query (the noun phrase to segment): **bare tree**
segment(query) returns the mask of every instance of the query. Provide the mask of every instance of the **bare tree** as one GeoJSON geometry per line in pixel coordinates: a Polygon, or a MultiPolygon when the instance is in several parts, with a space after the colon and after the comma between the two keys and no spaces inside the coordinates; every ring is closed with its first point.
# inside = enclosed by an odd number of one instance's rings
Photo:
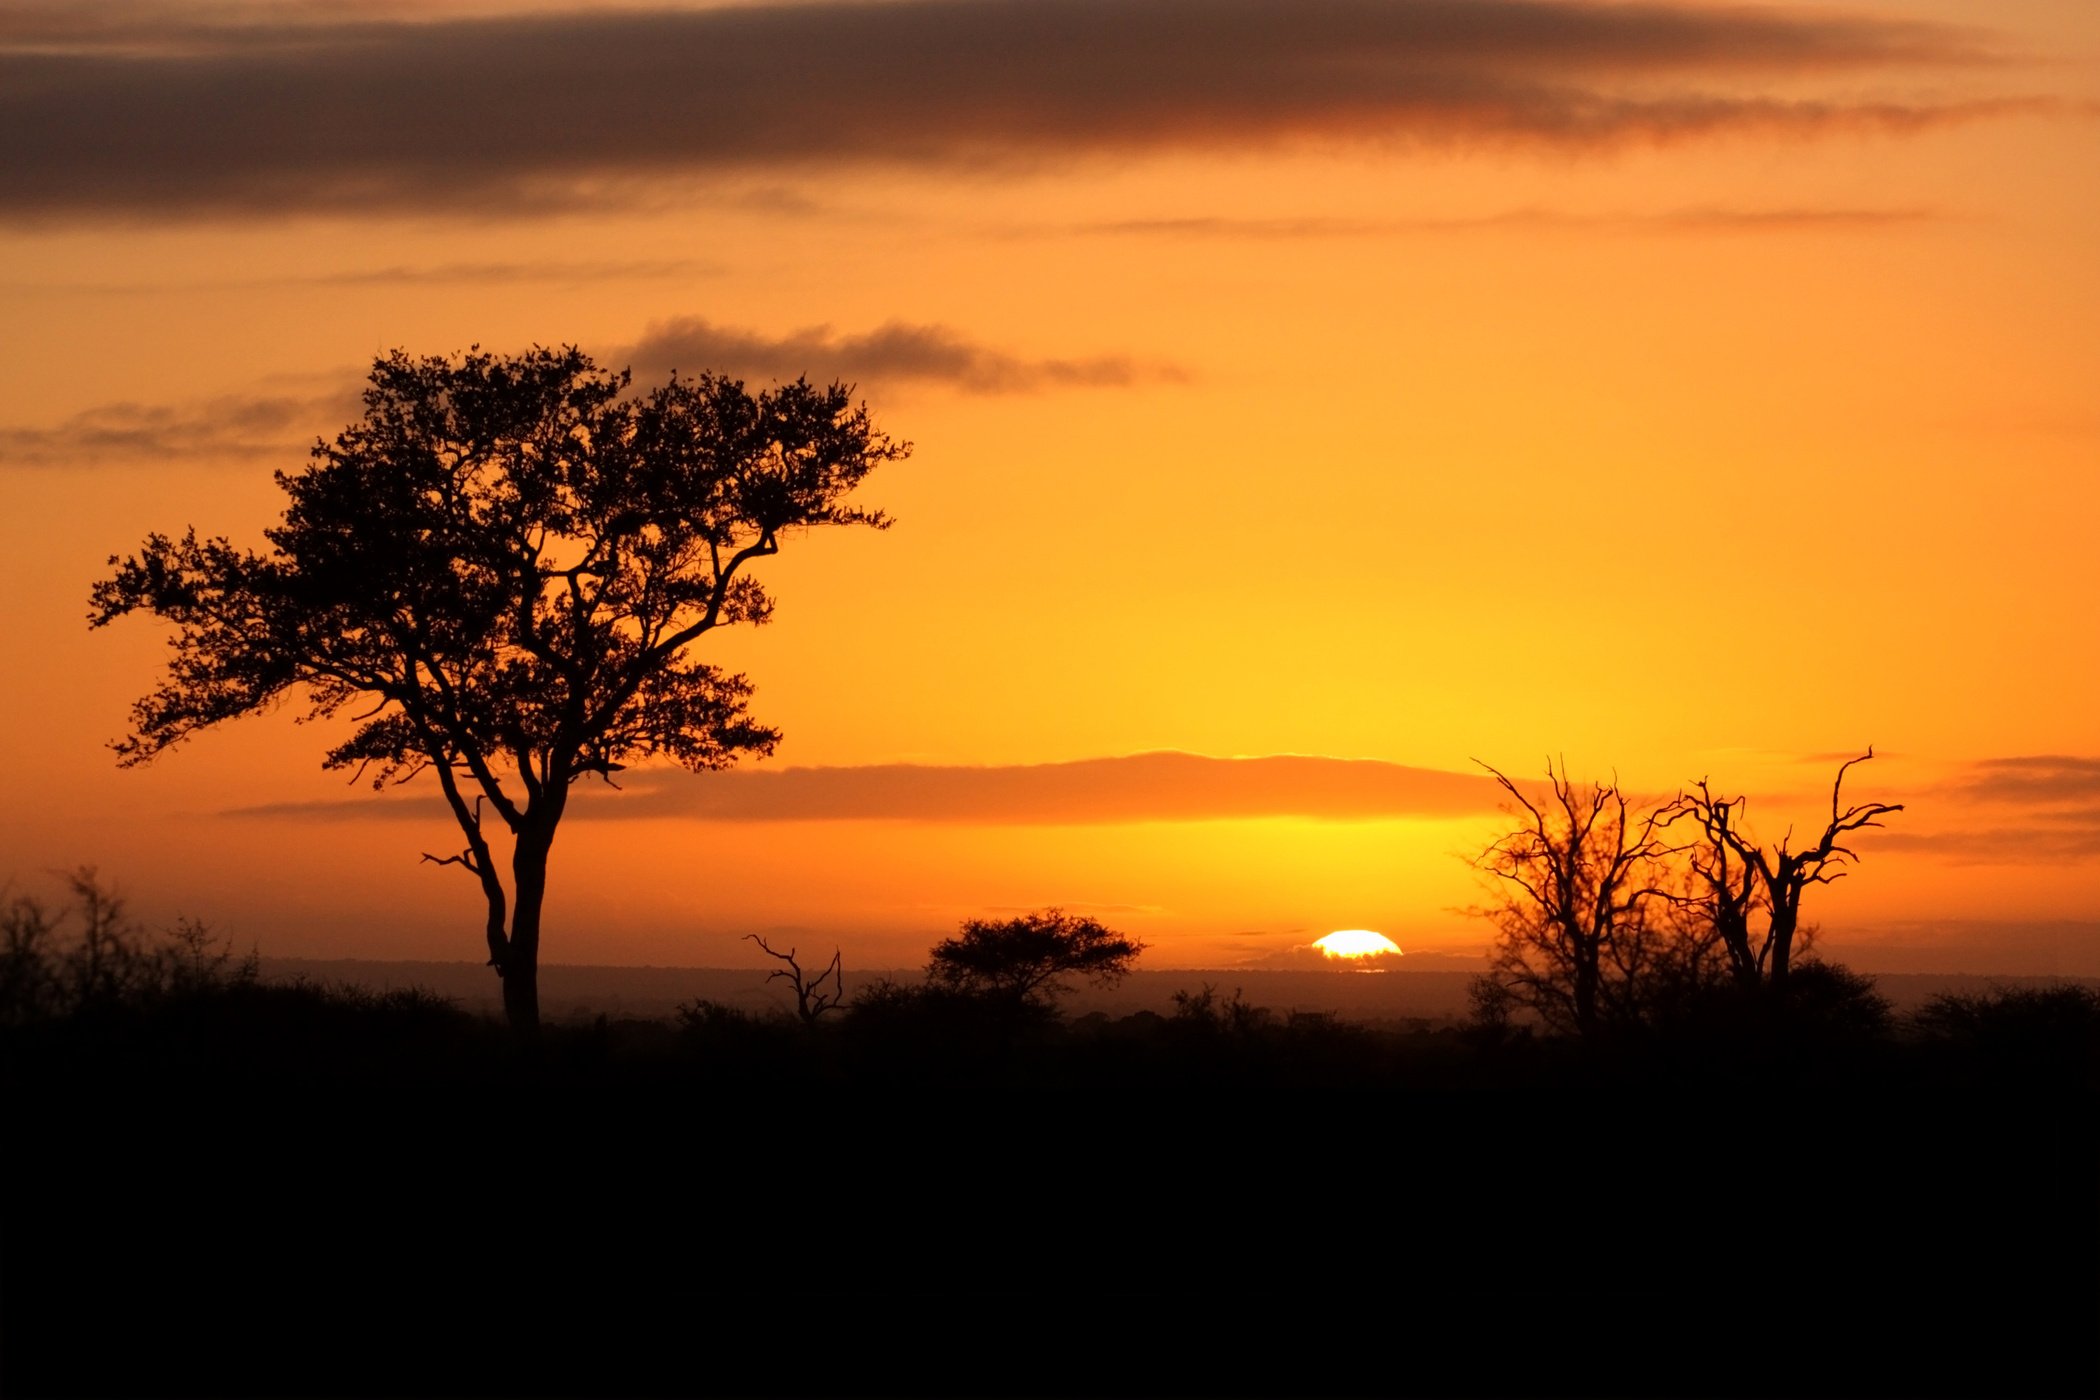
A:
{"type": "Polygon", "coordinates": [[[797,959],[797,950],[791,949],[783,953],[772,948],[763,937],[754,933],[745,936],[769,956],[786,965],[769,973],[768,980],[787,981],[795,994],[797,1015],[805,1026],[814,1027],[825,1013],[839,1008],[844,1002],[841,954],[837,949],[828,965],[812,979],[797,959]],[[829,991],[824,990],[827,981],[832,986],[829,991]]]}
{"type": "Polygon", "coordinates": [[[1614,782],[1577,785],[1548,761],[1549,798],[1536,801],[1501,771],[1482,763],[1512,799],[1505,809],[1517,822],[1473,861],[1499,894],[1495,905],[1478,911],[1497,927],[1489,977],[1498,998],[1531,1010],[1554,1029],[1590,1036],[1607,1027],[1640,1019],[1645,1001],[1661,983],[1676,981],[1701,940],[1670,917],[1667,860],[1679,850],[1663,838],[1671,804],[1636,808],[1614,782]]]}
{"type": "Polygon", "coordinates": [[[1871,745],[1864,754],[1841,765],[1833,783],[1829,821],[1817,841],[1799,851],[1791,850],[1792,828],[1769,849],[1749,837],[1745,824],[1747,798],[1716,798],[1706,778],[1698,781],[1665,819],[1665,824],[1687,815],[1698,824],[1701,838],[1690,850],[1697,898],[1728,953],[1732,973],[1739,983],[1785,988],[1801,931],[1800,915],[1806,888],[1842,879],[1858,855],[1844,842],[1853,832],[1883,826],[1881,818],[1903,810],[1902,804],[1864,803],[1843,806],[1842,787],[1849,768],[1875,757],[1871,745]],[[1761,911],[1766,925],[1761,937],[1753,937],[1752,923],[1761,911]]]}
{"type": "Polygon", "coordinates": [[[1696,782],[1693,793],[1681,795],[1665,822],[1689,816],[1699,824],[1702,838],[1687,850],[1688,888],[1680,898],[1687,913],[1706,919],[1724,951],[1732,979],[1741,986],[1761,985],[1769,944],[1753,946],[1752,918],[1765,904],[1757,866],[1740,854],[1733,824],[1740,820],[1744,800],[1714,798],[1706,778],[1696,782]]]}

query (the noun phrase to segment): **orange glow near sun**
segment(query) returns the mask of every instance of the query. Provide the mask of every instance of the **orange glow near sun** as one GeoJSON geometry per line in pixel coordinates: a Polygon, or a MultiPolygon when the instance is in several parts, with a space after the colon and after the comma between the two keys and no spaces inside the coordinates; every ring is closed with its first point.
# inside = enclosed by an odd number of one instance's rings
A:
{"type": "Polygon", "coordinates": [[[1398,945],[1380,933],[1362,928],[1334,932],[1314,942],[1313,946],[1319,949],[1326,957],[1334,959],[1357,959],[1385,954],[1399,955],[1402,951],[1398,945]]]}

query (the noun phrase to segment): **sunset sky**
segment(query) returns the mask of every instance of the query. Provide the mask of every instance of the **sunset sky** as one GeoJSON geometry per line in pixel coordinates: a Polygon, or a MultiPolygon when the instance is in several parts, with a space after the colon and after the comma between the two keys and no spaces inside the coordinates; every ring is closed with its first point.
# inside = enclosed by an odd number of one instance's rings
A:
{"type": "Polygon", "coordinates": [[[1906,804],[1848,880],[1808,898],[1833,954],[1863,968],[2100,974],[2100,7],[2089,0],[1884,0],[1798,5],[1495,0],[903,0],[640,7],[408,0],[0,1],[0,547],[9,684],[0,690],[0,880],[48,897],[54,871],[94,864],[153,922],[190,914],[271,955],[477,960],[481,898],[470,880],[417,861],[460,844],[432,784],[376,795],[320,768],[330,737],[281,713],[240,721],[129,771],[106,748],[163,665],[165,633],[139,618],[90,633],[86,596],[109,556],[187,526],[259,547],[283,500],[271,477],[350,421],[373,357],[573,343],[646,381],[678,370],[848,380],[911,454],[863,488],[896,527],[791,538],[761,574],[780,604],[770,626],[709,638],[709,658],[749,674],[779,752],[733,774],[642,771],[573,809],[554,852],[546,961],[742,965],[754,930],[867,967],[913,964],[960,920],[1059,904],[1149,940],[1144,966],[1217,966],[1272,956],[1337,928],[1378,928],[1413,953],[1480,949],[1472,855],[1497,831],[1496,789],[1475,761],[1534,778],[1552,761],[1656,795],[1698,778],[1749,795],[1758,834],[1820,828],[1837,764],[1876,745],[1846,796],[1906,804]]]}

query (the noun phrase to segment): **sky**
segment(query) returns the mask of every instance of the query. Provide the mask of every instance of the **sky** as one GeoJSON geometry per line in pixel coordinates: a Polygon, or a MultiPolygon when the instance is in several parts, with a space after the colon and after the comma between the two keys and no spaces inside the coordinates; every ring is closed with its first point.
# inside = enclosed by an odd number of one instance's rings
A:
{"type": "Polygon", "coordinates": [[[375,357],[573,344],[649,383],[677,370],[851,382],[881,428],[915,447],[861,488],[894,529],[811,531],[764,563],[773,621],[709,637],[706,658],[751,676],[757,716],[786,734],[772,758],[728,774],[641,771],[578,802],[555,846],[544,958],[573,964],[750,965],[749,932],[861,966],[910,966],[961,921],[1060,905],[1147,940],[1146,966],[1222,967],[1274,957],[1336,928],[1378,928],[1413,953],[1478,953],[1486,894],[1468,861],[1507,823],[1486,767],[1538,779],[1550,763],[1660,798],[1699,778],[1749,797],[1758,835],[1819,832],[1838,765],[1874,746],[1844,796],[1905,806],[1805,908],[1831,954],[1866,969],[2100,974],[2100,398],[2100,8],[2081,0],[1865,0],[1799,5],[1499,0],[878,0],[611,8],[550,2],[0,0],[0,581],[10,684],[0,688],[0,881],[51,898],[55,872],[95,866],[149,923],[188,915],[274,956],[477,959],[481,897],[468,877],[419,861],[460,841],[428,782],[376,795],[320,768],[331,735],[284,710],[222,727],[133,770],[108,752],[167,656],[152,620],[87,629],[87,593],[113,556],[185,526],[259,547],[311,445],[348,425],[375,357]]]}

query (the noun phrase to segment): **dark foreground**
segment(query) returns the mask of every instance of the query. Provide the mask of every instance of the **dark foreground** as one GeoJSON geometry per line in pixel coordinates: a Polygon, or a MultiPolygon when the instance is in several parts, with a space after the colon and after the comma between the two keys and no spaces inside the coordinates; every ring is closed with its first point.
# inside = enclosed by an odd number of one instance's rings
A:
{"type": "Polygon", "coordinates": [[[0,1254],[0,1379],[7,1395],[1983,1395],[2100,1394],[2100,1166],[2090,1057],[1886,1036],[1673,1037],[1605,1049],[1195,1017],[1072,1026],[955,1021],[803,1029],[733,1018],[550,1031],[535,1049],[434,1003],[253,988],[192,1004],[7,1031],[8,1187],[0,1254]]]}

